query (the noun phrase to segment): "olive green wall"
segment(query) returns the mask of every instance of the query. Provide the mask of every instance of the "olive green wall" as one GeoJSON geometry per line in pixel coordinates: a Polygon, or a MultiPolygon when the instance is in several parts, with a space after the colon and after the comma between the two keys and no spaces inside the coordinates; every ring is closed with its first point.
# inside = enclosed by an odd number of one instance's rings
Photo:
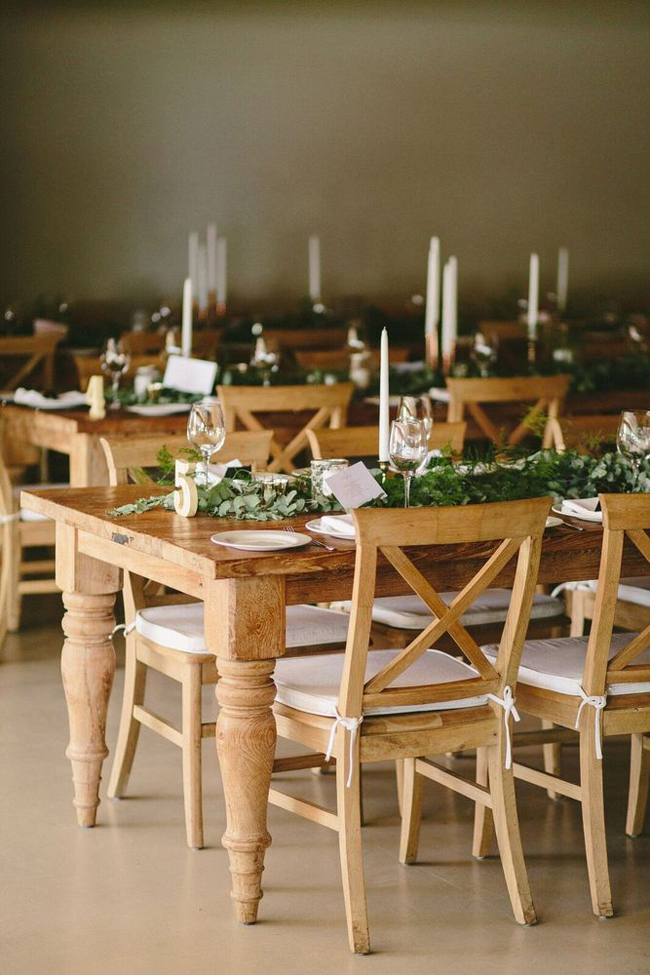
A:
{"type": "Polygon", "coordinates": [[[21,3],[21,12],[3,15],[1,80],[6,101],[1,165],[3,248],[0,293],[5,299],[59,291],[71,297],[134,298],[178,293],[186,267],[186,234],[214,217],[230,242],[230,292],[246,305],[298,297],[306,292],[306,242],[309,232],[322,235],[324,295],[405,296],[423,287],[428,236],[438,233],[445,253],[457,253],[462,295],[498,293],[526,279],[529,250],[541,252],[543,286],[552,287],[557,245],[571,248],[571,287],[643,297],[650,249],[647,175],[649,118],[648,5],[622,2],[517,3],[413,2],[198,3],[48,5],[21,3]]]}

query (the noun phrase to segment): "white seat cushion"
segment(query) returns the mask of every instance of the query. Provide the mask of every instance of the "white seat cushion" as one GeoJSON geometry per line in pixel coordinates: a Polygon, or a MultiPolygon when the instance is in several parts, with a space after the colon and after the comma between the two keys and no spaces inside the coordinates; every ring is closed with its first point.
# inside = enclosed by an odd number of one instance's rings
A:
{"type": "MultiPolygon", "coordinates": [[[[14,497],[18,499],[22,490],[44,490],[69,488],[70,484],[40,484],[36,485],[25,485],[14,487],[14,497]]],[[[47,517],[28,509],[21,508],[19,513],[21,521],[50,521],[47,517]]]]}
{"type": "MultiPolygon", "coordinates": [[[[335,718],[344,661],[344,654],[278,659],[274,675],[277,688],[276,701],[294,709],[335,718]]],[[[441,651],[429,649],[409,669],[392,683],[391,687],[409,687],[448,682],[479,677],[475,669],[441,651]]],[[[364,713],[371,715],[433,711],[482,706],[487,702],[487,695],[482,695],[465,699],[426,704],[369,709],[364,713]]],[[[399,654],[399,650],[385,651],[369,651],[365,676],[367,681],[399,654]]]]}
{"type": "MultiPolygon", "coordinates": [[[[165,647],[190,653],[208,653],[204,635],[203,602],[146,607],[136,613],[135,630],[143,636],[165,647]]],[[[298,605],[287,608],[286,647],[291,648],[314,645],[346,643],[349,618],[344,614],[308,605],[298,605]]]]}
{"type": "MultiPolygon", "coordinates": [[[[645,607],[650,607],[650,576],[634,578],[624,578],[620,580],[618,591],[618,599],[645,607]]],[[[593,580],[586,583],[589,589],[595,592],[597,588],[597,580],[593,580]]]]}
{"type": "MultiPolygon", "coordinates": [[[[401,629],[422,630],[433,617],[427,606],[416,594],[406,596],[387,597],[374,599],[372,618],[376,622],[401,629]]],[[[465,626],[501,623],[505,621],[511,597],[510,589],[487,589],[462,616],[461,621],[465,626]]],[[[539,619],[563,615],[564,605],[560,599],[545,595],[535,595],[530,619],[539,619]]],[[[458,594],[457,592],[439,593],[444,602],[449,605],[458,594]]],[[[346,612],[350,612],[351,602],[337,604],[346,612]]]]}
{"type": "MultiPolygon", "coordinates": [[[[588,642],[588,637],[575,637],[526,641],[518,676],[518,684],[527,684],[569,695],[580,695],[580,691],[588,642]]],[[[650,682],[612,684],[607,687],[607,694],[616,695],[650,692],[650,682]]],[[[610,659],[631,641],[633,634],[629,633],[613,634],[609,655],[610,659]]],[[[634,660],[634,664],[650,666],[650,650],[646,650],[634,660]]],[[[495,660],[499,646],[493,644],[482,647],[487,657],[495,660]]]]}

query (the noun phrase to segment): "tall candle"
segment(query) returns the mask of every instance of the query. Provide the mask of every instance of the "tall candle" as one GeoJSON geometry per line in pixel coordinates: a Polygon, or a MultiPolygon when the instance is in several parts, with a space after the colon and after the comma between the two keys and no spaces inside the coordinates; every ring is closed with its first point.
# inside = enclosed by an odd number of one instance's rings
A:
{"type": "Polygon", "coordinates": [[[198,232],[191,232],[189,236],[188,247],[188,275],[192,283],[192,290],[194,295],[198,295],[198,259],[199,237],[198,232]]]}
{"type": "Polygon", "coordinates": [[[313,235],[309,237],[308,249],[309,263],[309,296],[312,303],[321,303],[321,272],[320,249],[320,237],[313,235]]]}
{"type": "Polygon", "coordinates": [[[567,304],[568,288],[569,254],[567,247],[561,247],[558,252],[557,287],[557,303],[558,311],[565,312],[567,304]]]}
{"type": "Polygon", "coordinates": [[[447,260],[443,270],[442,308],[442,334],[441,341],[443,362],[446,372],[449,372],[455,348],[457,336],[457,258],[453,256],[447,260]]]}
{"type": "Polygon", "coordinates": [[[385,327],[381,333],[380,356],[380,394],[379,417],[379,432],[378,455],[379,462],[389,462],[389,348],[387,331],[385,327]]]}
{"type": "Polygon", "coordinates": [[[227,242],[225,237],[219,237],[217,241],[217,302],[219,307],[224,311],[227,303],[227,242]]]}
{"type": "Polygon", "coordinates": [[[192,350],[192,281],[189,277],[184,280],[183,291],[182,316],[181,345],[183,356],[190,357],[192,350]]]}
{"type": "Polygon", "coordinates": [[[440,245],[439,238],[431,237],[428,258],[426,303],[425,316],[425,335],[431,335],[436,331],[440,318],[440,245]]]}
{"type": "Polygon", "coordinates": [[[207,281],[208,293],[213,296],[216,294],[217,280],[217,228],[215,223],[210,223],[207,227],[207,281]]]}
{"type": "Polygon", "coordinates": [[[202,315],[207,312],[208,304],[207,269],[207,255],[205,246],[199,246],[198,250],[197,271],[197,297],[199,312],[202,315]]]}
{"type": "Polygon", "coordinates": [[[528,341],[535,341],[537,336],[539,294],[539,256],[535,253],[530,254],[529,275],[529,285],[527,317],[528,341]]]}

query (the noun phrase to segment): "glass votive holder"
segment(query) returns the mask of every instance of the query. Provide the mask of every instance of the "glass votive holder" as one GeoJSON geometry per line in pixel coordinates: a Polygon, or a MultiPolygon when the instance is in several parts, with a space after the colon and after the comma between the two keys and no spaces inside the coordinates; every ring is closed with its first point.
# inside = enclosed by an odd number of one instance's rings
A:
{"type": "Polygon", "coordinates": [[[264,487],[268,487],[279,493],[285,493],[291,481],[291,476],[287,474],[267,471],[257,471],[253,476],[255,481],[264,487]]]}
{"type": "Polygon", "coordinates": [[[327,484],[329,477],[336,473],[347,468],[349,465],[348,459],[336,458],[318,459],[311,461],[311,483],[312,499],[332,497],[332,493],[327,484]]]}

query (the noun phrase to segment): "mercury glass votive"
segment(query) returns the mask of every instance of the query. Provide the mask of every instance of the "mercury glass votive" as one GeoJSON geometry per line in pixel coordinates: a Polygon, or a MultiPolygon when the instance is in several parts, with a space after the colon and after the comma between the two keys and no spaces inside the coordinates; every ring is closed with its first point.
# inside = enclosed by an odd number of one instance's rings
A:
{"type": "Polygon", "coordinates": [[[278,493],[285,493],[290,483],[291,479],[290,475],[286,474],[267,471],[258,471],[253,475],[255,481],[265,487],[270,487],[278,493]]]}
{"type": "Polygon", "coordinates": [[[311,480],[312,498],[314,499],[331,497],[332,493],[327,484],[327,481],[330,476],[348,467],[349,463],[347,459],[337,458],[331,458],[329,459],[317,459],[311,461],[311,480]]]}

